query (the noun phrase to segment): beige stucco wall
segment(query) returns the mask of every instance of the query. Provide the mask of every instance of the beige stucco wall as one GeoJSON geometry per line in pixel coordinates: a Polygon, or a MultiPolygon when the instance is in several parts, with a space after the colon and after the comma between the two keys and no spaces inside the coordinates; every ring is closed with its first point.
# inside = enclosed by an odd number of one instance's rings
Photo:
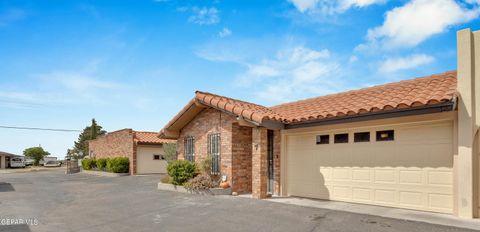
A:
{"type": "Polygon", "coordinates": [[[164,155],[163,146],[161,145],[137,145],[137,174],[163,174],[167,173],[166,168],[167,164],[167,160],[154,160],[152,155],[164,155]]]}
{"type": "Polygon", "coordinates": [[[471,33],[470,28],[457,32],[457,48],[458,84],[457,88],[458,92],[458,123],[457,127],[458,133],[458,149],[455,166],[457,171],[456,176],[456,181],[457,209],[455,213],[460,217],[469,218],[478,217],[479,213],[479,196],[478,192],[479,180],[479,141],[478,130],[480,122],[480,72],[476,71],[476,67],[480,67],[480,31],[471,33]]]}

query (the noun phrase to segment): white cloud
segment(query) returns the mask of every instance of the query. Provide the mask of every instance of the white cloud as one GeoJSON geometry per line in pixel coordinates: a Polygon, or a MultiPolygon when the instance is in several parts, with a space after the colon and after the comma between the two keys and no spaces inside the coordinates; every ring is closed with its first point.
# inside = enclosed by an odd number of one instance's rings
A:
{"type": "Polygon", "coordinates": [[[335,80],[330,77],[339,71],[339,64],[330,59],[330,53],[327,49],[321,50],[315,50],[302,46],[295,47],[278,51],[275,57],[263,60],[259,62],[253,62],[247,66],[245,71],[239,75],[239,82],[248,88],[260,88],[256,91],[255,95],[267,101],[276,103],[300,98],[306,96],[323,94],[338,90],[339,80],[335,80]]]}
{"type": "Polygon", "coordinates": [[[399,57],[386,59],[385,61],[381,63],[379,70],[380,72],[385,73],[390,73],[402,70],[412,69],[422,65],[425,65],[431,63],[435,61],[435,58],[431,56],[424,54],[413,54],[413,55],[405,57],[399,57]]]}
{"type": "Polygon", "coordinates": [[[316,6],[319,0],[289,0],[299,11],[303,13],[304,12],[308,10],[314,9],[316,6]]]}
{"type": "Polygon", "coordinates": [[[299,11],[303,13],[308,12],[312,13],[333,14],[342,13],[346,11],[351,8],[359,8],[366,7],[370,5],[383,3],[387,0],[289,0],[299,11]]]}
{"type": "Polygon", "coordinates": [[[217,8],[213,7],[207,8],[209,7],[201,7],[203,8],[196,7],[192,7],[191,10],[194,14],[188,18],[189,22],[190,22],[201,25],[209,25],[216,24],[220,21],[219,12],[217,8]]]}
{"type": "Polygon", "coordinates": [[[61,71],[54,71],[46,74],[37,75],[42,79],[48,81],[52,81],[60,84],[64,87],[70,90],[82,92],[87,91],[93,91],[105,89],[114,89],[120,86],[116,83],[108,81],[104,81],[91,77],[86,74],[73,72],[61,71]]]}
{"type": "Polygon", "coordinates": [[[218,35],[221,39],[222,38],[232,35],[232,31],[228,28],[224,27],[226,28],[222,28],[224,29],[218,33],[218,35]]]}
{"type": "Polygon", "coordinates": [[[478,4],[471,5],[471,10],[464,3],[460,3],[453,0],[413,0],[403,6],[397,7],[387,12],[383,25],[369,30],[367,37],[368,42],[359,46],[359,50],[378,46],[384,48],[409,47],[413,47],[424,41],[432,36],[446,31],[451,26],[470,21],[478,17],[480,13],[478,4]]]}

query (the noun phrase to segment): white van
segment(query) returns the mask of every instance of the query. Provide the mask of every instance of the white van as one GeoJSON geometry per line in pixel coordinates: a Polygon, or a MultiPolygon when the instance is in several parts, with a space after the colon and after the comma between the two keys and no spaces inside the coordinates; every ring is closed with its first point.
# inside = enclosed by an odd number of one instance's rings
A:
{"type": "Polygon", "coordinates": [[[10,167],[13,168],[25,168],[26,164],[25,166],[25,161],[23,157],[11,157],[10,160],[10,167]]]}

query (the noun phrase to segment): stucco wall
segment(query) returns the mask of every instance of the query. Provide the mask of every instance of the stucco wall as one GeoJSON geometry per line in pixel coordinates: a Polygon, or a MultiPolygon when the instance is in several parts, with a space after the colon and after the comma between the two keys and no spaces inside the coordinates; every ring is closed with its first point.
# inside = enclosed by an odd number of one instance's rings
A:
{"type": "Polygon", "coordinates": [[[156,173],[165,174],[166,172],[167,160],[154,160],[152,155],[164,155],[163,145],[137,145],[137,174],[147,174],[156,173]]]}

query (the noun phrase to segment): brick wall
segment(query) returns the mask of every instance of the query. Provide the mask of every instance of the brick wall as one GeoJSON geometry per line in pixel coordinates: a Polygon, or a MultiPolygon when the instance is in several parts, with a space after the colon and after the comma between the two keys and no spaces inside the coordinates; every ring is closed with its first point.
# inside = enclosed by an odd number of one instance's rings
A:
{"type": "Polygon", "coordinates": [[[232,151],[233,155],[232,160],[232,175],[233,179],[232,186],[232,191],[240,193],[250,193],[252,190],[252,128],[248,127],[243,127],[235,123],[232,126],[232,151]]]}
{"type": "MultiPolygon", "coordinates": [[[[267,130],[264,128],[253,128],[240,126],[235,117],[212,108],[207,108],[200,113],[188,124],[180,131],[180,135],[177,141],[177,145],[178,159],[185,159],[184,137],[193,136],[195,139],[195,162],[199,163],[207,157],[207,148],[208,134],[213,133],[221,133],[221,174],[227,176],[229,182],[232,186],[232,191],[240,193],[248,193],[252,192],[257,198],[263,198],[266,196],[267,182],[267,130]],[[252,145],[252,139],[258,143],[258,146],[252,145]]],[[[280,188],[280,131],[274,131],[274,191],[279,196],[280,188]]]]}
{"type": "Polygon", "coordinates": [[[134,137],[134,132],[130,129],[124,129],[118,131],[112,132],[98,138],[89,142],[89,149],[91,154],[96,158],[124,157],[128,157],[130,161],[130,165],[129,170],[131,175],[135,174],[136,167],[135,163],[136,159],[134,152],[136,151],[133,137],[134,137]]]}
{"type": "Polygon", "coordinates": [[[267,154],[268,150],[267,143],[267,129],[263,128],[254,128],[252,132],[252,194],[254,198],[261,199],[266,198],[267,194],[267,154]]]}
{"type": "Polygon", "coordinates": [[[185,159],[184,146],[184,138],[188,136],[193,136],[195,139],[195,162],[199,163],[206,158],[208,146],[207,144],[208,138],[208,134],[213,133],[220,133],[221,139],[221,146],[220,150],[221,156],[221,175],[227,175],[229,183],[232,183],[232,145],[232,123],[236,122],[236,118],[231,115],[222,112],[211,108],[207,108],[200,113],[188,124],[180,131],[180,135],[177,141],[177,145],[178,159],[185,159]]]}

